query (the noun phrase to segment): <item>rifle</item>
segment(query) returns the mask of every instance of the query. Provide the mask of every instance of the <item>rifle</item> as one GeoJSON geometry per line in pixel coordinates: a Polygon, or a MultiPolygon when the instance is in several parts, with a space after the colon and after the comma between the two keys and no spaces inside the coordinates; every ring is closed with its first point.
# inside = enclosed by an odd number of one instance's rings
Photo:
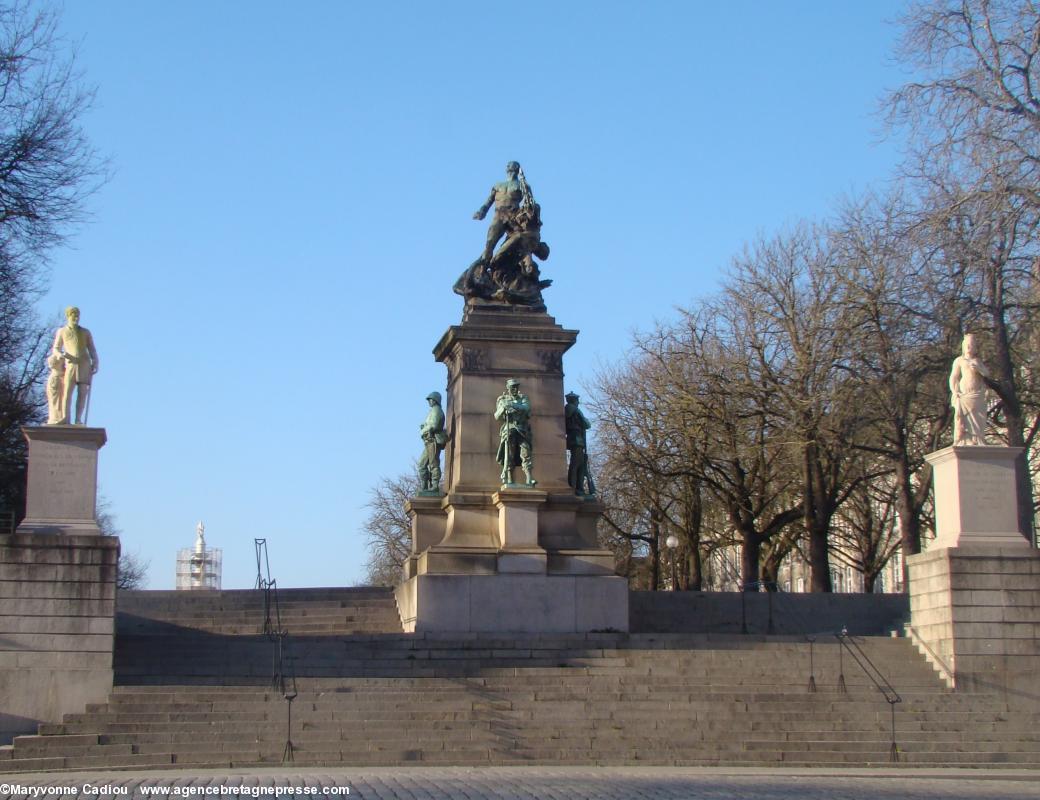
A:
{"type": "Polygon", "coordinates": [[[589,490],[588,495],[596,495],[596,490],[595,485],[589,465],[589,461],[587,451],[584,456],[584,469],[589,490]]]}
{"type": "Polygon", "coordinates": [[[521,208],[525,208],[534,204],[534,200],[533,195],[527,182],[522,167],[518,167],[518,180],[520,184],[522,195],[521,208]]]}

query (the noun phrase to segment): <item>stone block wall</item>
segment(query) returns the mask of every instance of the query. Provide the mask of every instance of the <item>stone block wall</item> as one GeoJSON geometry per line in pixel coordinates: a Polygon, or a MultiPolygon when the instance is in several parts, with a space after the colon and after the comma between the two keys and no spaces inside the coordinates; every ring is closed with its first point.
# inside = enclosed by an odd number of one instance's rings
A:
{"type": "Polygon", "coordinates": [[[1027,548],[966,546],[931,550],[908,559],[911,593],[911,627],[918,646],[940,671],[948,673],[958,690],[1001,690],[1011,699],[1040,702],[1040,573],[1040,552],[1027,548]]]}
{"type": "Polygon", "coordinates": [[[111,691],[116,577],[120,544],[116,537],[16,533],[0,537],[0,744],[8,743],[16,735],[35,732],[39,722],[59,722],[65,713],[82,712],[88,702],[104,702],[111,691]]]}
{"type": "Polygon", "coordinates": [[[632,633],[740,633],[745,623],[750,634],[815,635],[833,634],[844,628],[852,635],[882,635],[901,628],[909,615],[909,601],[905,594],[882,594],[748,593],[744,598],[740,592],[666,592],[634,591],[629,593],[630,624],[632,633]]]}

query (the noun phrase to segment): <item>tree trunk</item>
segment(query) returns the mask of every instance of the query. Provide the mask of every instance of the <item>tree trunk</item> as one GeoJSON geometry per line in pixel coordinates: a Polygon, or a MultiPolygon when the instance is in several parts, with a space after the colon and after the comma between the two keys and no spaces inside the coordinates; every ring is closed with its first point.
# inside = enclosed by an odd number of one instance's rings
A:
{"type": "Polygon", "coordinates": [[[683,590],[689,590],[700,591],[702,582],[701,570],[700,537],[703,518],[703,506],[699,485],[694,484],[689,488],[685,523],[688,553],[683,574],[683,590]]]}
{"type": "Polygon", "coordinates": [[[761,539],[757,532],[745,530],[741,531],[742,539],[741,557],[742,561],[741,579],[743,591],[758,591],[760,561],[761,539]]]}
{"type": "Polygon", "coordinates": [[[702,591],[703,579],[702,558],[698,542],[698,546],[692,547],[688,554],[687,560],[687,583],[685,589],[691,591],[702,591]]]}
{"type": "MultiPolygon", "coordinates": [[[[902,580],[904,592],[908,591],[909,580],[908,569],[908,557],[921,553],[921,529],[920,518],[915,500],[915,495],[909,463],[904,448],[895,463],[895,477],[897,485],[896,506],[900,534],[902,557],[902,580]]],[[[927,465],[921,469],[931,469],[927,465]]]]}
{"type": "Polygon", "coordinates": [[[829,565],[829,554],[827,538],[828,525],[821,525],[822,481],[819,472],[819,462],[815,443],[808,443],[804,451],[803,520],[809,542],[809,558],[811,573],[810,588],[812,592],[833,592],[829,565]]]}
{"type": "Polygon", "coordinates": [[[659,513],[655,509],[650,511],[650,532],[651,564],[650,590],[657,591],[660,587],[660,530],[659,513]]]}

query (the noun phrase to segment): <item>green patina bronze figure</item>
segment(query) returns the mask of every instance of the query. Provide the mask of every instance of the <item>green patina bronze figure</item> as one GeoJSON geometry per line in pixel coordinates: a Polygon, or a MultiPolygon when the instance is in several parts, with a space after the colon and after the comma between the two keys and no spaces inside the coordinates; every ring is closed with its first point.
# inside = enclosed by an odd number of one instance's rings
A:
{"type": "Polygon", "coordinates": [[[589,468],[586,440],[586,431],[590,429],[591,425],[579,407],[580,396],[573,392],[566,394],[565,417],[566,445],[570,455],[568,473],[568,482],[578,496],[595,496],[595,486],[589,468]]]}
{"type": "Polygon", "coordinates": [[[525,474],[527,486],[533,487],[537,483],[532,477],[533,461],[532,457],[533,443],[530,422],[531,408],[529,398],[519,391],[519,382],[515,379],[509,379],[506,383],[506,391],[498,397],[494,417],[501,423],[500,432],[500,444],[495,458],[501,466],[501,479],[503,486],[513,485],[512,475],[514,467],[521,466],[525,474]]]}
{"type": "Polygon", "coordinates": [[[552,284],[552,280],[541,280],[539,270],[534,258],[548,259],[549,247],[539,236],[542,225],[539,206],[536,202],[522,170],[517,162],[511,160],[506,167],[507,180],[494,184],[487,200],[474,215],[474,219],[483,220],[493,204],[495,209],[484,251],[461,276],[454,286],[455,292],[469,299],[474,298],[514,305],[524,305],[545,308],[540,291],[552,284]],[[501,240],[501,246],[494,250],[501,240]]]}
{"type": "Polygon", "coordinates": [[[440,462],[440,453],[447,441],[445,430],[445,416],[441,407],[441,394],[435,391],[426,396],[430,409],[426,418],[420,427],[420,434],[425,446],[418,465],[419,495],[439,495],[441,475],[440,462]]]}
{"type": "Polygon", "coordinates": [[[493,204],[495,208],[494,216],[488,230],[486,246],[482,257],[485,263],[489,263],[496,245],[507,232],[514,217],[526,195],[530,196],[530,190],[525,181],[522,185],[519,178],[520,170],[519,162],[511,161],[506,166],[507,180],[494,184],[487,200],[473,215],[474,220],[483,220],[493,204]]]}

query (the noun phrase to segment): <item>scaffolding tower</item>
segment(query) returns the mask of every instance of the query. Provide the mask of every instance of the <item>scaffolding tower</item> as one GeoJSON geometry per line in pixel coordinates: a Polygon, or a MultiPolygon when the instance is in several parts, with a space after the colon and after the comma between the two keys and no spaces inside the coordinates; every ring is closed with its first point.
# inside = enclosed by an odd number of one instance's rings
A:
{"type": "Polygon", "coordinates": [[[201,520],[196,527],[196,541],[193,548],[185,548],[178,551],[176,566],[175,590],[221,590],[222,549],[206,547],[204,535],[205,528],[201,520]]]}

